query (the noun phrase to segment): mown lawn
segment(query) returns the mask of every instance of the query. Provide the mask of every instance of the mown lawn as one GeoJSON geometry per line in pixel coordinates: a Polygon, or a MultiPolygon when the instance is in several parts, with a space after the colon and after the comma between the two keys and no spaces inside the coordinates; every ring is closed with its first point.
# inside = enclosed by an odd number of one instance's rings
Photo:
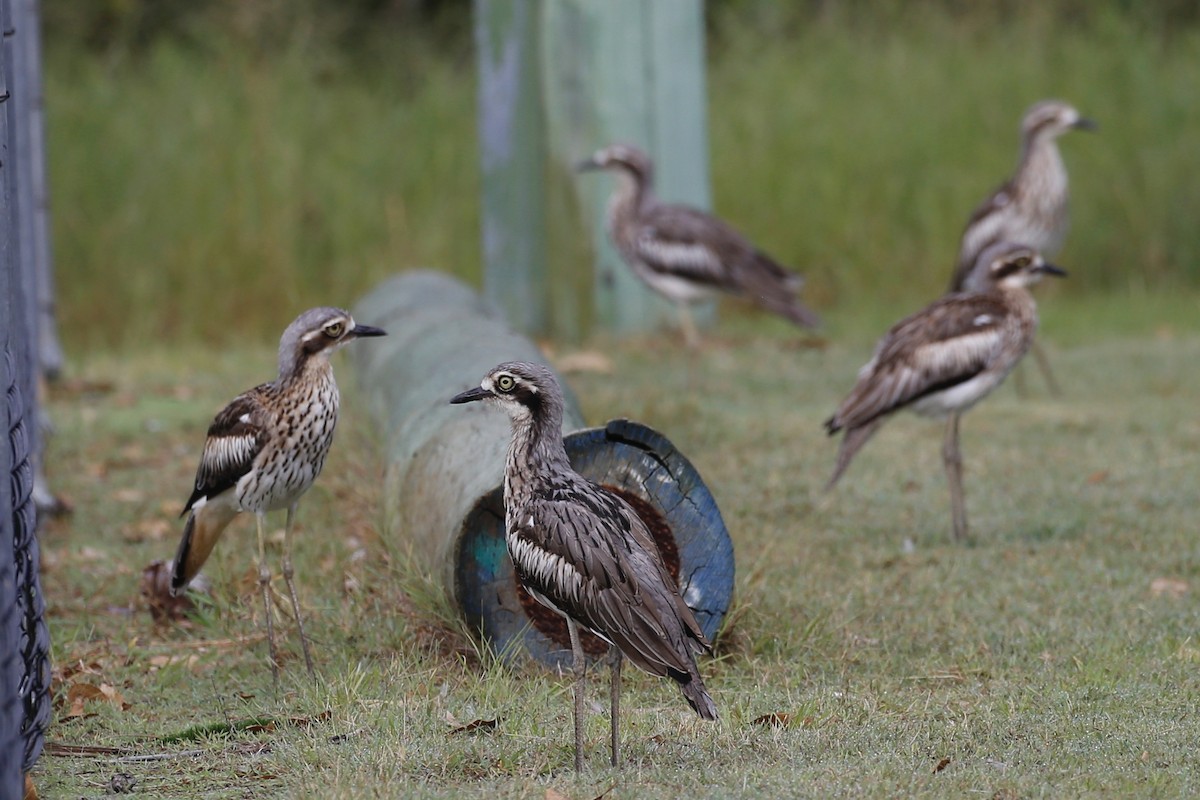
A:
{"type": "Polygon", "coordinates": [[[348,362],[338,364],[347,403],[339,438],[321,480],[301,506],[297,571],[321,679],[309,683],[292,627],[284,624],[287,656],[280,694],[273,695],[254,580],[253,521],[238,521],[209,564],[214,599],[189,621],[157,627],[137,596],[142,567],[173,554],[200,444],[211,415],[236,392],[270,375],[275,344],[265,338],[227,349],[144,350],[79,355],[49,402],[57,429],[49,454],[54,486],[75,504],[74,515],[48,523],[41,539],[59,699],[48,746],[33,776],[45,797],[100,797],[117,774],[129,775],[143,797],[571,797],[1186,796],[1200,791],[1196,709],[1200,694],[1200,549],[1196,535],[1200,446],[1197,298],[1185,295],[1159,302],[1055,299],[1045,304],[1045,338],[1066,395],[1051,398],[1032,369],[1024,399],[1009,384],[967,416],[962,432],[974,542],[954,544],[940,462],[940,427],[907,415],[894,420],[867,446],[835,493],[821,493],[836,451],[820,427],[870,352],[869,324],[834,321],[829,343],[808,340],[780,324],[732,313],[694,358],[674,338],[588,343],[611,358],[613,371],[570,374],[590,421],[625,415],[661,429],[694,461],[718,498],[739,560],[735,607],[719,643],[719,658],[700,667],[723,716],[717,725],[696,720],[671,685],[627,672],[624,700],[625,769],[607,767],[606,712],[589,721],[589,771],[577,779],[571,771],[569,681],[527,665],[503,665],[450,624],[431,582],[406,563],[403,542],[377,514],[383,465],[348,362]],[[457,732],[477,719],[497,723],[457,732]]]}

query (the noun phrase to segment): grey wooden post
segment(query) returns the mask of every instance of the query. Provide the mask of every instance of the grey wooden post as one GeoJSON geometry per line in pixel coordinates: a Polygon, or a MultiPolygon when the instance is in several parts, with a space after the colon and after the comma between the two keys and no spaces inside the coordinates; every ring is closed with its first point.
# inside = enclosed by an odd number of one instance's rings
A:
{"type": "MultiPolygon", "coordinates": [[[[702,0],[476,0],[476,28],[481,68],[479,123],[483,162],[485,288],[523,331],[574,337],[598,329],[621,333],[644,331],[675,320],[673,308],[642,284],[621,262],[603,230],[611,179],[600,175],[576,176],[573,165],[599,147],[621,140],[641,145],[655,158],[659,196],[705,209],[710,205],[705,110],[704,25],[702,0]],[[543,275],[545,284],[536,290],[519,287],[543,275]],[[535,313],[526,303],[550,304],[535,313]]],[[[711,318],[711,306],[695,314],[701,324],[711,318]]]]}

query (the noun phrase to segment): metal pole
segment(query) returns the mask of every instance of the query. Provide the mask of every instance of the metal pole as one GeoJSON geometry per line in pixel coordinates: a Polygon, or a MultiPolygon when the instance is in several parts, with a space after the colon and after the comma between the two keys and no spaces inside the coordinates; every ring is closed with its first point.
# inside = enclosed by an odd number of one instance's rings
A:
{"type": "Polygon", "coordinates": [[[14,380],[10,346],[14,328],[13,279],[16,273],[16,252],[13,241],[14,214],[12,190],[12,159],[14,155],[11,126],[13,118],[9,79],[12,65],[12,30],[9,0],[0,0],[0,99],[0,185],[0,333],[0,445],[0,797],[20,797],[23,792],[21,773],[23,753],[20,726],[22,715],[19,690],[21,673],[19,615],[15,569],[13,515],[14,506],[11,489],[12,451],[8,437],[10,422],[7,389],[14,380]]]}
{"type": "Polygon", "coordinates": [[[40,371],[48,377],[54,378],[62,371],[64,358],[57,330],[49,212],[49,194],[45,140],[45,117],[42,73],[40,5],[37,0],[16,0],[14,10],[14,26],[20,33],[16,41],[18,62],[14,81],[19,88],[18,113],[22,118],[18,136],[24,176],[28,179],[23,187],[19,213],[30,220],[23,228],[28,237],[26,251],[34,275],[32,311],[36,321],[36,344],[40,371]]]}

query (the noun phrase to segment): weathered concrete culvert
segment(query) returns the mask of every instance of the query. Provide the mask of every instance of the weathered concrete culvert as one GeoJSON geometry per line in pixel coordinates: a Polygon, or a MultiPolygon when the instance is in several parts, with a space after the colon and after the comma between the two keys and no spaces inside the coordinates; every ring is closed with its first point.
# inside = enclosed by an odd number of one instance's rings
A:
{"type": "MultiPolygon", "coordinates": [[[[449,406],[448,399],[475,384],[495,365],[512,359],[549,363],[533,343],[511,330],[499,313],[468,287],[439,272],[407,272],[383,282],[352,310],[357,320],[384,327],[390,335],[351,352],[388,460],[386,498],[387,535],[399,546],[410,547],[422,566],[438,575],[456,606],[498,653],[514,655],[522,650],[544,664],[569,664],[570,655],[565,623],[518,587],[504,544],[502,478],[510,425],[505,414],[485,406],[449,406]]],[[[564,429],[567,451],[575,470],[627,499],[648,524],[667,563],[707,635],[714,637],[731,602],[735,564],[730,539],[713,497],[690,462],[663,435],[634,421],[614,420],[601,427],[587,428],[568,384],[562,380],[566,394],[564,429]]],[[[584,646],[592,656],[602,654],[606,645],[591,636],[584,646]]]]}

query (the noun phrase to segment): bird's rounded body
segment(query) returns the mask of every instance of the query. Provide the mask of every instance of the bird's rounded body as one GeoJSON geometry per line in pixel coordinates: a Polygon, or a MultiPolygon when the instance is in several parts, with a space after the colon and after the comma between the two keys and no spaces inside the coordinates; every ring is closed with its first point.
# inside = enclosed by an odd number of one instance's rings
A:
{"type": "Polygon", "coordinates": [[[829,434],[847,430],[829,486],[837,482],[855,454],[889,415],[903,409],[934,417],[963,414],[998,387],[1031,347],[1038,323],[1036,304],[1027,287],[1045,274],[1064,274],[1056,267],[1045,263],[1035,249],[1002,241],[981,253],[975,269],[989,281],[989,289],[949,294],[894,325],[880,340],[871,359],[859,372],[857,383],[825,424],[829,434]]]}
{"type": "Polygon", "coordinates": [[[353,338],[383,335],[379,329],[356,324],[345,310],[323,307],[303,312],[285,331],[280,341],[278,378],[240,394],[216,415],[208,430],[193,489],[182,513],[188,517],[174,564],[171,590],[181,592],[202,566],[222,532],[239,511],[263,515],[271,511],[293,508],[321,474],[333,440],[341,400],[328,356],[353,338]]]}
{"type": "MultiPolygon", "coordinates": [[[[307,376],[309,383],[307,397],[289,406],[276,402],[287,409],[277,418],[273,440],[256,456],[252,469],[238,481],[235,491],[241,509],[250,512],[269,512],[288,508],[310,489],[322,470],[331,447],[338,418],[340,398],[331,365],[326,361],[308,368],[318,374],[307,376]]],[[[259,387],[268,402],[280,391],[273,386],[259,387]]]]}
{"type": "Polygon", "coordinates": [[[1012,177],[983,201],[974,211],[963,231],[950,291],[979,291],[987,288],[987,276],[971,269],[983,251],[999,242],[1019,242],[1032,248],[1046,257],[1052,257],[1061,249],[1069,228],[1069,184],[1068,175],[1056,139],[1070,129],[1088,130],[1095,127],[1093,122],[1081,116],[1072,106],[1056,101],[1043,101],[1032,106],[1023,117],[1021,152],[1017,167],[1012,177]]]}
{"type": "Polygon", "coordinates": [[[580,168],[611,168],[617,176],[617,186],[607,205],[606,228],[621,257],[639,278],[658,293],[686,310],[689,304],[724,293],[740,297],[802,326],[815,327],[820,319],[799,301],[798,293],[804,283],[800,275],[785,268],[748,241],[741,233],[712,214],[684,205],[660,202],[653,191],[653,165],[648,155],[631,145],[615,145],[600,151],[580,168]]]}
{"type": "MultiPolygon", "coordinates": [[[[712,648],[666,567],[646,525],[625,500],[584,478],[571,468],[562,439],[563,394],[552,372],[540,365],[524,362],[509,362],[492,369],[477,388],[457,395],[452,404],[486,400],[502,406],[512,421],[512,436],[506,458],[504,485],[506,546],[521,584],[536,600],[567,619],[578,682],[583,677],[583,658],[575,625],[593,632],[646,672],[676,680],[689,703],[703,719],[716,719],[716,708],[700,677],[694,654],[712,648]]],[[[582,695],[577,683],[576,708],[576,767],[581,766],[582,695]]],[[[616,692],[614,688],[614,761],[616,757],[616,692]]],[[[615,675],[621,659],[614,659],[615,675]]]]}

